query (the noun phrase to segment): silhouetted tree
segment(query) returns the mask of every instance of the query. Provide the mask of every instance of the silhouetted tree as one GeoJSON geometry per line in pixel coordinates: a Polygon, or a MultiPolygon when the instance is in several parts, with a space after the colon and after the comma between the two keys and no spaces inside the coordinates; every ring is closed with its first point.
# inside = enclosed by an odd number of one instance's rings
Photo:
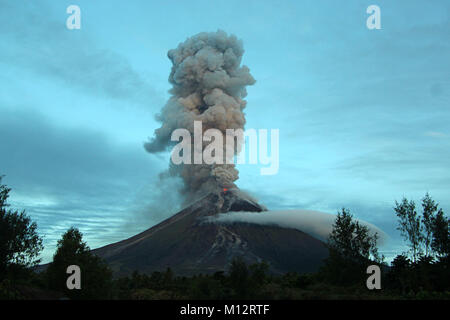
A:
{"type": "Polygon", "coordinates": [[[445,216],[443,211],[440,208],[433,221],[432,228],[432,237],[431,246],[438,256],[443,257],[448,257],[450,253],[450,242],[449,223],[449,219],[445,216]]]}
{"type": "Polygon", "coordinates": [[[174,278],[174,274],[170,267],[169,266],[166,270],[165,274],[164,272],[163,283],[164,287],[167,288],[172,286],[174,278]]]}
{"type": "Polygon", "coordinates": [[[257,292],[261,287],[265,285],[268,280],[268,274],[269,266],[265,261],[261,261],[263,262],[253,264],[248,267],[250,274],[250,279],[251,287],[255,288],[257,292]]]}
{"type": "Polygon", "coordinates": [[[421,220],[417,213],[414,200],[409,201],[405,198],[403,198],[400,204],[396,200],[396,205],[394,209],[398,218],[399,226],[397,229],[401,231],[401,234],[408,243],[410,250],[412,253],[413,263],[416,263],[417,259],[422,252],[421,245],[423,238],[421,220]]]}
{"type": "Polygon", "coordinates": [[[72,227],[66,232],[58,242],[56,253],[54,254],[53,261],[49,266],[47,270],[47,275],[50,288],[63,292],[71,299],[105,299],[110,298],[111,293],[112,273],[106,264],[97,256],[91,253],[89,248],[86,243],[82,240],[82,233],[77,229],[72,227]],[[80,267],[81,271],[81,290],[76,289],[70,290],[66,288],[66,281],[69,275],[66,272],[69,265],[76,265],[80,267]]]}
{"type": "Polygon", "coordinates": [[[213,277],[206,275],[205,276],[201,275],[195,279],[189,289],[190,293],[190,297],[193,299],[199,299],[203,300],[208,299],[222,299],[226,298],[225,296],[224,289],[222,286],[221,282],[213,277]]]}
{"type": "Polygon", "coordinates": [[[245,298],[249,289],[249,271],[247,266],[244,260],[240,257],[235,257],[232,262],[229,271],[229,278],[231,287],[235,292],[236,298],[241,299],[245,298]]]}
{"type": "MultiPolygon", "coordinates": [[[[402,235],[407,242],[411,252],[413,263],[416,263],[423,253],[425,248],[425,257],[434,256],[444,257],[448,255],[450,243],[449,236],[449,220],[444,214],[442,209],[438,208],[438,203],[435,202],[427,192],[422,201],[423,212],[421,217],[416,211],[414,201],[409,201],[404,197],[401,203],[396,202],[396,206],[394,209],[399,219],[399,227],[396,229],[400,230],[402,235]]],[[[432,259],[422,259],[422,263],[426,261],[432,262],[432,259]]]]}
{"type": "Polygon", "coordinates": [[[327,280],[336,284],[349,284],[360,281],[365,275],[365,270],[369,264],[374,262],[378,263],[382,263],[384,257],[379,255],[377,245],[378,233],[371,235],[368,228],[353,220],[353,217],[349,210],[344,208],[338,214],[334,223],[332,231],[328,239],[329,256],[325,261],[325,266],[320,270],[327,280]]]}
{"type": "Polygon", "coordinates": [[[42,239],[37,232],[37,225],[26,215],[25,211],[20,212],[7,209],[9,205],[7,202],[11,189],[5,185],[1,184],[2,176],[0,176],[0,280],[7,276],[9,270],[14,269],[16,275],[18,270],[28,269],[41,261],[37,257],[43,248],[42,239]]]}
{"type": "Polygon", "coordinates": [[[391,263],[391,267],[388,276],[388,288],[396,290],[402,293],[407,293],[410,289],[410,272],[411,262],[406,255],[397,255],[391,263]]]}
{"type": "Polygon", "coordinates": [[[438,209],[438,204],[432,199],[427,192],[425,196],[422,200],[422,204],[423,212],[422,216],[423,232],[424,233],[422,237],[424,243],[425,251],[425,256],[428,257],[430,253],[431,245],[433,237],[433,225],[435,218],[436,213],[438,209]]]}
{"type": "Polygon", "coordinates": [[[379,254],[377,246],[378,237],[377,233],[371,235],[367,226],[363,226],[357,221],[353,220],[353,217],[349,210],[343,208],[341,212],[338,214],[333,226],[333,228],[328,240],[328,246],[344,257],[355,261],[372,259],[377,262],[381,262],[382,258],[379,254]]]}
{"type": "Polygon", "coordinates": [[[421,217],[416,211],[414,201],[408,201],[405,197],[400,204],[396,202],[395,210],[399,220],[399,229],[407,242],[412,254],[412,263],[404,255],[398,256],[392,263],[392,267],[389,273],[390,286],[404,294],[407,292],[419,293],[425,296],[427,292],[438,291],[444,291],[448,289],[450,276],[448,256],[449,248],[449,229],[448,231],[449,220],[428,193],[422,200],[422,205],[423,211],[421,217]]]}

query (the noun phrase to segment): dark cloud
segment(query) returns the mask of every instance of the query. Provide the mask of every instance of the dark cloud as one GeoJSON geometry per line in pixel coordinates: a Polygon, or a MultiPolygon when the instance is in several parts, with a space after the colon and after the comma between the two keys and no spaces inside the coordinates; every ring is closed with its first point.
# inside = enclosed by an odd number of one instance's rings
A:
{"type": "Polygon", "coordinates": [[[77,128],[66,128],[51,124],[41,114],[34,112],[9,109],[1,109],[0,124],[0,142],[2,146],[2,153],[8,155],[0,160],[3,168],[8,170],[16,177],[29,180],[28,184],[33,180],[37,187],[42,188],[53,183],[64,182],[69,190],[73,187],[77,187],[84,181],[89,180],[92,187],[96,188],[96,183],[102,183],[111,187],[121,186],[119,182],[125,177],[129,177],[135,181],[141,178],[142,168],[150,167],[149,157],[144,154],[141,145],[135,146],[115,146],[103,133],[77,128]],[[98,182],[92,181],[94,177],[98,182]]]}
{"type": "Polygon", "coordinates": [[[54,246],[57,238],[71,225],[77,226],[86,234],[90,244],[94,246],[122,239],[125,233],[132,234],[145,226],[149,227],[156,218],[152,216],[153,211],[146,211],[147,216],[142,215],[141,224],[127,229],[122,228],[126,221],[135,214],[136,206],[145,206],[152,197],[145,193],[146,186],[156,181],[158,172],[163,168],[164,163],[145,153],[140,145],[120,145],[112,142],[100,132],[78,128],[66,128],[49,123],[40,113],[27,112],[1,107],[0,112],[0,144],[1,148],[0,173],[6,175],[4,182],[10,186],[13,190],[10,202],[19,209],[25,209],[38,223],[41,232],[46,238],[46,244],[48,251],[54,246]]]}

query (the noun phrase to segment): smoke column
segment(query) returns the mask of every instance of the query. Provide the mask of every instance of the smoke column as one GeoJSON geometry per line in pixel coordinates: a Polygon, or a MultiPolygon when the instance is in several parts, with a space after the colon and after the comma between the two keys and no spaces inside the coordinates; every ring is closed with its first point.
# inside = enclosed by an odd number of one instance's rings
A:
{"type": "MultiPolygon", "coordinates": [[[[201,33],[189,38],[175,49],[169,51],[168,56],[173,64],[169,78],[172,88],[169,92],[171,97],[156,118],[161,123],[161,127],[155,130],[154,137],[144,145],[146,150],[151,153],[164,152],[178,142],[171,141],[171,135],[174,130],[180,128],[186,128],[194,137],[194,121],[202,121],[202,131],[212,128],[222,131],[225,143],[226,129],[243,129],[245,124],[245,116],[243,112],[247,102],[243,99],[246,95],[246,86],[253,85],[255,81],[246,66],[240,66],[242,57],[244,52],[242,42],[233,35],[228,36],[225,32],[219,31],[209,33],[201,33]]],[[[238,178],[238,172],[233,164],[186,164],[174,165],[171,161],[168,172],[169,176],[180,176],[184,182],[184,192],[189,198],[224,187],[236,187],[234,183],[238,178]]],[[[237,155],[241,149],[239,140],[232,155],[237,155]]]]}

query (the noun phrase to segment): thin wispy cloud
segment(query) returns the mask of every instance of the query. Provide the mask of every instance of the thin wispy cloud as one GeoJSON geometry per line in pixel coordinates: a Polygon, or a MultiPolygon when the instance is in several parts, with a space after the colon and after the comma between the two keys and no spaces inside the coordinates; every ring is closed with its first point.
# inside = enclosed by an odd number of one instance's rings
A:
{"type": "Polygon", "coordinates": [[[150,107],[163,104],[164,99],[163,93],[155,89],[142,73],[134,69],[126,58],[117,53],[113,49],[99,47],[91,33],[82,31],[78,32],[71,32],[64,27],[64,19],[56,20],[46,3],[31,1],[25,1],[24,3],[4,2],[0,14],[0,63],[33,72],[40,77],[48,77],[58,81],[63,85],[95,95],[99,95],[105,98],[116,99],[150,107]]]}

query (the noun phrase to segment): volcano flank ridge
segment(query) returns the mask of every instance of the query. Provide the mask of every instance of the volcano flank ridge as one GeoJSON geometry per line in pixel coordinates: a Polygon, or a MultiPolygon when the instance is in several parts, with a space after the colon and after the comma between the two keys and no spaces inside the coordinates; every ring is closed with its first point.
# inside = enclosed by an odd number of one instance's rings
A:
{"type": "Polygon", "coordinates": [[[234,257],[242,257],[246,263],[268,262],[271,273],[284,273],[289,271],[306,272],[316,272],[328,254],[328,250],[323,242],[299,230],[271,225],[266,225],[241,222],[229,222],[225,223],[217,221],[217,215],[240,211],[264,213],[267,209],[237,189],[232,189],[225,191],[212,192],[164,221],[130,238],[93,250],[93,253],[106,260],[116,276],[130,275],[135,270],[148,274],[155,271],[165,271],[168,267],[178,275],[192,275],[202,273],[210,274],[219,271],[227,271],[234,257]]]}

